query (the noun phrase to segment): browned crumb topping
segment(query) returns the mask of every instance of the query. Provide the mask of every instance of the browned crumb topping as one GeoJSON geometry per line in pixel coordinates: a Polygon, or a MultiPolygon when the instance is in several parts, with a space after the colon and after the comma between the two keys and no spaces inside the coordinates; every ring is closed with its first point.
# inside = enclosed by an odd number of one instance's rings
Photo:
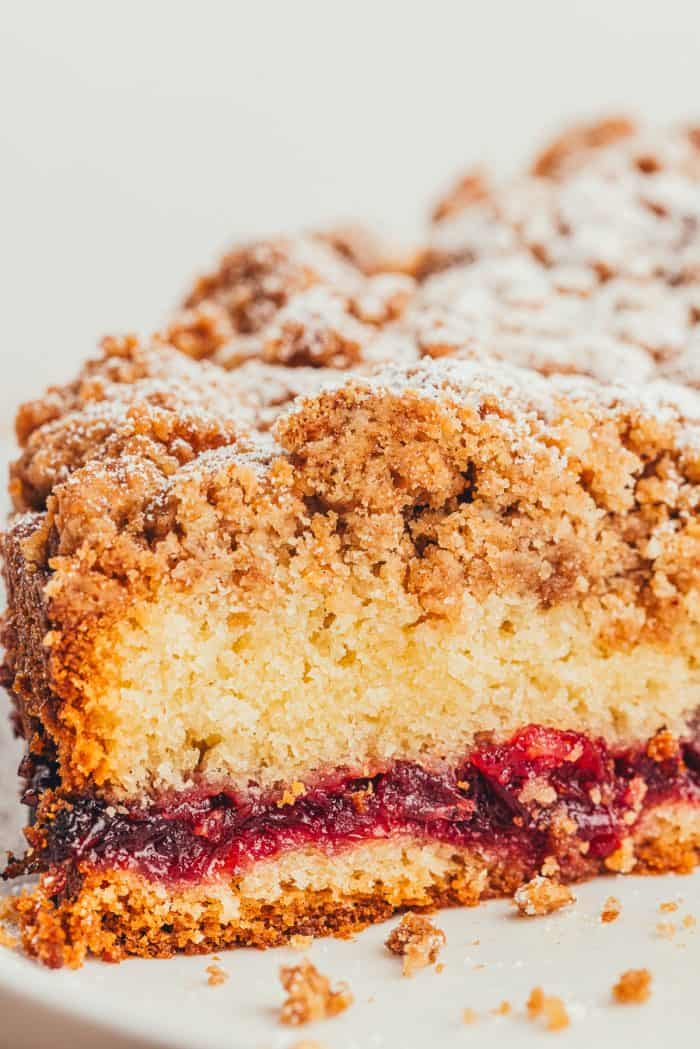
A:
{"type": "Polygon", "coordinates": [[[675,901],[664,901],[659,904],[659,912],[664,913],[672,913],[678,910],[679,904],[675,901]]]}
{"type": "Polygon", "coordinates": [[[462,1012],[462,1019],[463,1023],[467,1025],[471,1025],[475,1023],[478,1019],[478,1013],[474,1009],[467,1007],[462,1012]]]}
{"type": "Polygon", "coordinates": [[[492,1014],[499,1016],[507,1016],[512,1012],[512,1008],[511,1003],[507,1000],[503,1000],[499,1005],[491,1010],[492,1014]]]}
{"type": "Polygon", "coordinates": [[[210,986],[216,986],[225,983],[229,978],[229,973],[220,966],[216,964],[211,964],[205,968],[205,972],[209,975],[207,981],[210,986]]]}
{"type": "Polygon", "coordinates": [[[280,980],[287,995],[280,1012],[280,1022],[287,1025],[297,1026],[313,1021],[331,1017],[343,1012],[351,1005],[354,999],[346,984],[340,983],[335,987],[331,986],[329,979],[318,971],[306,958],[299,965],[280,968],[280,980]]]}
{"type": "Polygon", "coordinates": [[[570,1021],[568,1013],[562,1000],[557,996],[546,995],[540,986],[532,990],[527,1002],[527,1011],[530,1019],[535,1020],[543,1018],[546,1029],[550,1031],[556,1031],[561,1030],[569,1026],[570,1021]]]}
{"type": "Polygon", "coordinates": [[[529,917],[547,915],[575,902],[576,897],[568,886],[552,879],[538,875],[530,881],[520,886],[514,894],[514,902],[521,914],[529,917]]]}
{"type": "Polygon", "coordinates": [[[622,907],[619,899],[613,896],[609,896],[604,902],[600,917],[602,923],[610,923],[615,921],[620,915],[622,907]]]}
{"type": "Polygon", "coordinates": [[[649,999],[651,992],[651,983],[652,977],[650,971],[645,968],[625,971],[620,977],[617,983],[612,987],[612,993],[615,1001],[622,1004],[641,1004],[649,999]]]}
{"type": "Polygon", "coordinates": [[[411,976],[417,970],[435,962],[438,954],[447,941],[443,931],[437,927],[427,917],[409,911],[402,918],[384,943],[389,951],[403,958],[402,973],[406,976],[411,976]]]}
{"type": "Polygon", "coordinates": [[[629,837],[624,839],[620,847],[608,857],[604,861],[606,868],[617,873],[628,873],[632,871],[636,864],[636,859],[633,839],[629,837]]]}

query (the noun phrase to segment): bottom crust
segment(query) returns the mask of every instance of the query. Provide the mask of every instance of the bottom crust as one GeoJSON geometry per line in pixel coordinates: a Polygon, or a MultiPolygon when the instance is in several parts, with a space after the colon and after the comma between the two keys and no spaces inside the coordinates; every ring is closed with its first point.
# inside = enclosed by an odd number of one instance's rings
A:
{"type": "MultiPolygon", "coordinates": [[[[475,905],[482,899],[512,894],[519,885],[537,873],[515,860],[448,845],[398,839],[374,841],[330,855],[310,847],[260,863],[238,878],[195,887],[164,886],[127,871],[86,871],[74,893],[60,899],[52,895],[52,875],[44,875],[37,888],[12,902],[26,952],[52,967],[79,966],[88,952],[110,962],[130,956],[167,957],[176,952],[204,953],[238,945],[264,948],[282,945],[295,935],[331,935],[347,937],[402,908],[429,910],[442,906],[475,905]]],[[[643,873],[690,872],[700,856],[700,807],[679,803],[661,805],[645,814],[620,850],[602,862],[573,854],[561,876],[576,881],[606,871],[643,873]]]]}

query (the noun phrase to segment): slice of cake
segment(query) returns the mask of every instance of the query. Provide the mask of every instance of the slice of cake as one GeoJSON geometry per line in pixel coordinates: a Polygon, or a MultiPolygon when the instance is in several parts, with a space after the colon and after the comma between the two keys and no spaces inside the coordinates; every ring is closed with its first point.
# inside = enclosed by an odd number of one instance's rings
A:
{"type": "Polygon", "coordinates": [[[581,379],[541,378],[531,370],[448,359],[336,378],[336,384],[297,401],[262,435],[235,376],[163,348],[113,341],[79,382],[23,413],[25,450],[12,478],[17,504],[27,507],[4,539],[9,606],[5,676],[28,747],[25,800],[34,810],[26,857],[10,863],[9,873],[39,872],[40,885],[16,905],[27,949],[51,965],[79,962],[87,949],[105,958],[281,943],[294,934],[348,933],[401,907],[426,908],[510,892],[541,871],[567,881],[605,870],[687,870],[700,844],[700,762],[695,740],[700,683],[696,654],[700,637],[700,398],[690,391],[654,383],[634,394],[581,379]]]}
{"type": "Polygon", "coordinates": [[[27,950],[50,965],[79,964],[87,950],[108,959],[281,943],[296,935],[351,932],[402,907],[472,904],[544,877],[564,883],[605,871],[690,870],[700,850],[700,393],[696,392],[700,231],[695,134],[670,132],[655,149],[626,121],[613,121],[564,135],[514,184],[496,188],[473,175],[440,208],[433,240],[414,260],[399,260],[355,231],[250,244],[234,250],[194,286],[164,332],[148,342],[111,338],[75,382],[20,408],[11,490],[17,513],[2,543],[8,596],[3,675],[28,752],[21,771],[32,816],[25,857],[11,858],[6,875],[37,874],[39,886],[17,899],[16,912],[27,950]]]}

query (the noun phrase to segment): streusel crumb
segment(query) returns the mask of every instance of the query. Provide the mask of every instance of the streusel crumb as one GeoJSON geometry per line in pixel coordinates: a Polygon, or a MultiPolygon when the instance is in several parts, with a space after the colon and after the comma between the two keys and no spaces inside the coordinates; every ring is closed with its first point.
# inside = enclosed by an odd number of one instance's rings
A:
{"type": "Polygon", "coordinates": [[[562,1000],[557,996],[546,995],[541,987],[537,987],[532,990],[527,1002],[527,1010],[529,1018],[533,1021],[542,1017],[547,1031],[557,1031],[568,1027],[570,1022],[568,1013],[562,1000]]]}
{"type": "Polygon", "coordinates": [[[446,942],[446,937],[443,931],[437,927],[426,917],[408,911],[386,940],[385,945],[391,952],[403,958],[402,972],[404,976],[409,976],[419,969],[435,962],[437,955],[446,942]]]}
{"type": "Polygon", "coordinates": [[[521,914],[529,917],[549,914],[575,902],[576,898],[569,887],[549,878],[541,876],[536,876],[530,881],[520,886],[515,893],[514,902],[521,914]]]}
{"type": "Polygon", "coordinates": [[[207,981],[210,986],[216,986],[225,983],[229,978],[229,973],[217,964],[211,964],[205,968],[205,972],[209,975],[207,981]]]}
{"type": "Polygon", "coordinates": [[[605,901],[600,916],[601,922],[606,923],[610,923],[616,920],[620,916],[621,910],[621,904],[618,898],[610,895],[605,901]]]}
{"type": "Polygon", "coordinates": [[[678,910],[679,904],[675,901],[665,901],[660,903],[658,908],[661,913],[672,913],[678,910]]]}
{"type": "Polygon", "coordinates": [[[328,978],[319,972],[314,965],[305,958],[299,965],[280,968],[280,981],[288,995],[280,1011],[280,1022],[287,1025],[297,1026],[316,1020],[332,1017],[346,1010],[352,1004],[354,997],[345,983],[339,983],[336,987],[332,987],[328,978]]]}
{"type": "Polygon", "coordinates": [[[640,1004],[648,1000],[652,991],[650,987],[652,978],[650,971],[645,968],[643,969],[629,970],[624,972],[612,989],[612,993],[616,1002],[623,1004],[640,1004]]]}

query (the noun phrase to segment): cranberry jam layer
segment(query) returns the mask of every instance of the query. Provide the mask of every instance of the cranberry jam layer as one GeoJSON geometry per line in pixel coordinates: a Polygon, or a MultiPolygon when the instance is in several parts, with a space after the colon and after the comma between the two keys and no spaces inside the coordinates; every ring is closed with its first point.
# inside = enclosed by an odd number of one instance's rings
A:
{"type": "Polygon", "coordinates": [[[188,792],[147,808],[110,807],[105,801],[90,797],[69,798],[52,805],[52,814],[27,831],[34,848],[24,862],[11,862],[6,875],[52,871],[57,891],[64,871],[75,870],[130,870],[147,879],[170,884],[190,884],[242,873],[258,862],[311,846],[332,855],[365,841],[405,837],[500,855],[526,870],[537,871],[550,856],[556,859],[563,877],[578,877],[582,861],[604,861],[617,854],[644,815],[662,804],[700,805],[700,751],[695,741],[678,742],[663,731],[643,747],[614,752],[602,740],[571,732],[529,725],[506,742],[476,747],[459,767],[435,772],[414,763],[398,761],[371,779],[337,775],[306,789],[299,783],[276,795],[188,792]]]}

